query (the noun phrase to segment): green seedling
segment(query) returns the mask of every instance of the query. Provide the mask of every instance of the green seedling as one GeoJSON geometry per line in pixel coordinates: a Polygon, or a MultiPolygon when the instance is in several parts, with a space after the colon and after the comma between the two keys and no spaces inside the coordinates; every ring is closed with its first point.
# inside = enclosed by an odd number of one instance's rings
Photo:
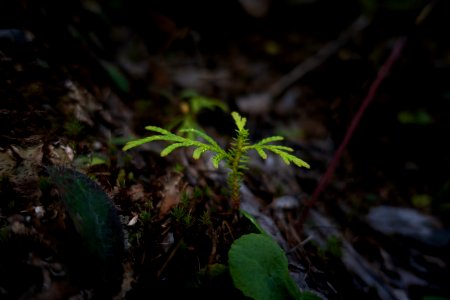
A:
{"type": "Polygon", "coordinates": [[[176,205],[178,206],[173,207],[171,213],[176,222],[184,224],[186,227],[190,227],[191,226],[193,222],[193,218],[191,214],[185,207],[181,205],[176,205]]]}
{"type": "MultiPolygon", "coordinates": [[[[223,111],[228,111],[227,105],[221,101],[217,99],[205,97],[200,95],[196,92],[192,90],[186,90],[181,93],[180,98],[181,100],[180,107],[182,115],[178,117],[173,120],[173,122],[167,128],[172,129],[177,128],[177,133],[181,133],[181,130],[190,128],[199,129],[201,128],[198,122],[198,116],[202,111],[207,110],[219,109],[223,111]]],[[[191,132],[184,132],[185,136],[191,138],[195,138],[195,134],[191,132]]]]}
{"type": "Polygon", "coordinates": [[[246,128],[246,118],[242,117],[236,112],[231,113],[236,125],[236,135],[228,148],[224,149],[212,138],[204,132],[194,128],[188,128],[180,130],[180,134],[187,133],[191,133],[195,136],[204,140],[202,141],[172,133],[165,129],[155,126],[148,126],[144,128],[159,134],[131,141],[130,141],[122,148],[125,151],[149,142],[158,141],[165,141],[171,143],[159,153],[163,157],[168,155],[176,149],[186,147],[194,147],[193,156],[194,159],[199,159],[201,155],[208,151],[213,152],[212,163],[215,168],[219,167],[220,162],[224,161],[228,169],[228,175],[227,177],[232,207],[235,211],[239,210],[240,204],[240,188],[243,178],[243,172],[247,167],[249,158],[247,153],[251,150],[256,151],[262,159],[266,159],[268,154],[264,151],[269,151],[279,156],[288,166],[291,162],[299,167],[304,167],[309,168],[309,164],[291,153],[293,149],[286,146],[273,144],[284,139],[282,136],[272,136],[261,140],[254,144],[250,144],[249,137],[249,132],[246,128]]]}
{"type": "Polygon", "coordinates": [[[181,200],[177,205],[172,208],[171,213],[175,220],[177,222],[182,224],[187,228],[193,225],[194,221],[194,219],[191,213],[190,204],[190,200],[191,200],[189,195],[187,192],[183,192],[181,196],[181,200]]]}
{"type": "Polygon", "coordinates": [[[200,221],[202,225],[206,225],[208,226],[212,224],[211,218],[210,215],[206,209],[202,214],[200,218],[200,221]]]}

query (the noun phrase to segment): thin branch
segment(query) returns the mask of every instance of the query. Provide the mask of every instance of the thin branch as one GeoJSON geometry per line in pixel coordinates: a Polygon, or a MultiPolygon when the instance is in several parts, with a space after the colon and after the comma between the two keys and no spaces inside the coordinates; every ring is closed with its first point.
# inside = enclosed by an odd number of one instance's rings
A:
{"type": "MultiPolygon", "coordinates": [[[[397,39],[392,50],[390,55],[380,69],[375,80],[372,83],[367,94],[355,115],[345,135],[343,140],[336,151],[330,163],[327,168],[325,173],[321,178],[310,199],[306,202],[305,207],[300,217],[299,221],[300,229],[309,212],[310,208],[314,206],[319,196],[333,175],[339,160],[359,123],[367,107],[371,103],[384,79],[387,77],[394,64],[399,58],[405,46],[407,39],[406,35],[397,39]]],[[[425,18],[428,17],[431,11],[439,1],[435,0],[430,2],[427,6],[425,6],[415,21],[416,26],[421,25],[425,18]]]]}
{"type": "Polygon", "coordinates": [[[406,43],[406,37],[402,37],[397,40],[389,57],[380,69],[367,94],[361,105],[355,115],[345,135],[343,140],[340,144],[327,168],[325,173],[321,178],[310,199],[307,203],[300,219],[302,224],[310,209],[317,201],[318,197],[325,187],[328,182],[331,178],[335,170],[339,160],[359,123],[366,109],[376,95],[380,85],[386,77],[394,64],[398,59],[406,43]]]}

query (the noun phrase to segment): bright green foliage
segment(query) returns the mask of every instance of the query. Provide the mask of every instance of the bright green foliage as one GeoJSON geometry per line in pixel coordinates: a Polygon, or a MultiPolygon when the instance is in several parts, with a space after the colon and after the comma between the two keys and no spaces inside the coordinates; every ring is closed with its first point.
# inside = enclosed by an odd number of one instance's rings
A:
{"type": "Polygon", "coordinates": [[[272,144],[285,139],[280,136],[274,136],[263,139],[254,144],[250,144],[249,137],[249,132],[246,128],[246,118],[241,117],[236,111],[231,113],[237,127],[235,136],[228,149],[223,149],[209,136],[205,133],[197,129],[191,128],[180,130],[180,134],[185,133],[191,133],[204,141],[201,141],[175,134],[169,131],[156,126],[147,126],[146,129],[155,132],[159,134],[128,142],[123,148],[124,151],[128,150],[146,143],[160,140],[171,143],[161,151],[161,156],[166,156],[176,149],[184,147],[194,147],[193,158],[198,160],[207,150],[215,153],[212,159],[213,166],[217,168],[222,160],[224,161],[229,169],[228,180],[232,205],[235,210],[239,209],[240,203],[240,195],[239,190],[243,176],[243,172],[246,168],[248,161],[248,151],[255,150],[261,158],[267,159],[267,150],[281,157],[283,161],[287,164],[293,163],[299,167],[304,167],[309,168],[309,165],[301,159],[290,153],[294,150],[289,147],[280,145],[272,144]]]}
{"type": "Polygon", "coordinates": [[[275,300],[294,299],[305,300],[307,299],[316,300],[321,298],[309,293],[302,293],[293,280],[289,273],[288,266],[288,261],[283,250],[278,245],[275,241],[265,234],[251,234],[244,235],[235,241],[228,252],[229,262],[229,270],[235,286],[242,291],[244,295],[256,300],[275,300]]]}

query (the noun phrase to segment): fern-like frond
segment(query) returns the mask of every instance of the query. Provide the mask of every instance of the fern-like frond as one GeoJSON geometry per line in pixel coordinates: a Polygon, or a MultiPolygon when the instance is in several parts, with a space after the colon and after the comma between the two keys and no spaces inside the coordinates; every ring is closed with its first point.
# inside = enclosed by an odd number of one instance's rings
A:
{"type": "Polygon", "coordinates": [[[142,144],[154,141],[166,141],[172,143],[165,148],[160,153],[162,157],[167,156],[175,150],[182,147],[196,147],[193,153],[193,159],[199,159],[201,155],[207,151],[211,151],[220,154],[222,159],[227,156],[226,152],[210,137],[205,133],[196,129],[191,128],[179,130],[180,132],[189,133],[196,135],[204,139],[206,143],[194,139],[189,137],[185,137],[172,133],[165,129],[155,126],[146,126],[145,129],[156,132],[160,134],[128,142],[123,148],[124,151],[142,145],[142,144]]]}
{"type": "Polygon", "coordinates": [[[266,145],[262,146],[262,148],[272,151],[272,149],[275,149],[283,151],[292,152],[294,151],[294,149],[290,147],[281,145],[266,145]]]}
{"type": "Polygon", "coordinates": [[[183,143],[175,143],[168,146],[161,151],[160,155],[163,157],[168,155],[176,149],[182,147],[187,147],[194,146],[193,143],[189,142],[185,142],[183,143]]]}
{"type": "Polygon", "coordinates": [[[182,132],[189,132],[197,135],[204,139],[207,142],[212,146],[212,149],[217,152],[222,152],[223,150],[210,136],[203,132],[199,130],[193,128],[189,128],[187,129],[183,129],[179,131],[182,132]]]}
{"type": "Polygon", "coordinates": [[[278,150],[286,152],[293,152],[293,149],[290,147],[279,145],[266,144],[266,143],[280,140],[279,137],[272,137],[277,139],[268,138],[263,140],[256,144],[246,146],[244,150],[247,151],[252,150],[252,149],[256,151],[262,159],[266,159],[267,157],[267,153],[266,155],[265,150],[272,151],[273,153],[273,150],[278,150]]]}
{"type": "Polygon", "coordinates": [[[126,151],[130,149],[141,145],[147,143],[154,141],[161,140],[165,141],[178,142],[184,142],[185,140],[184,138],[176,135],[165,129],[155,126],[146,126],[145,129],[159,133],[161,134],[159,135],[155,135],[135,140],[130,141],[126,143],[122,150],[126,151]]]}
{"type": "Polygon", "coordinates": [[[297,157],[296,156],[276,148],[270,148],[268,149],[267,149],[280,156],[284,162],[288,165],[292,162],[293,163],[299,167],[311,168],[310,167],[310,165],[301,159],[297,157]]]}
{"type": "Polygon", "coordinates": [[[284,137],[280,136],[270,136],[272,137],[265,138],[254,144],[253,146],[258,146],[273,142],[278,141],[284,140],[284,137]]]}
{"type": "Polygon", "coordinates": [[[157,133],[156,135],[128,142],[123,148],[125,151],[146,143],[159,140],[171,143],[161,151],[161,156],[167,156],[175,150],[184,147],[195,147],[192,155],[194,159],[199,159],[204,152],[210,151],[215,154],[211,159],[214,167],[218,168],[221,161],[224,161],[229,169],[227,181],[230,188],[230,196],[233,209],[239,209],[240,197],[240,188],[244,175],[243,171],[247,169],[249,159],[248,152],[254,149],[262,159],[266,159],[268,156],[266,152],[269,151],[279,156],[288,165],[292,163],[299,167],[303,167],[310,168],[309,164],[292,154],[294,150],[290,147],[271,143],[281,141],[285,138],[281,136],[273,136],[263,139],[252,145],[249,140],[249,131],[245,128],[247,119],[241,116],[236,112],[231,113],[236,125],[236,135],[226,150],[221,148],[219,144],[212,138],[204,132],[194,128],[182,128],[175,134],[165,129],[155,126],[147,126],[146,129],[157,133]],[[199,140],[195,139],[196,136],[199,140]]]}
{"type": "Polygon", "coordinates": [[[130,141],[126,143],[122,150],[126,151],[132,148],[154,141],[159,139],[160,135],[154,135],[156,136],[152,136],[139,139],[130,141]]]}

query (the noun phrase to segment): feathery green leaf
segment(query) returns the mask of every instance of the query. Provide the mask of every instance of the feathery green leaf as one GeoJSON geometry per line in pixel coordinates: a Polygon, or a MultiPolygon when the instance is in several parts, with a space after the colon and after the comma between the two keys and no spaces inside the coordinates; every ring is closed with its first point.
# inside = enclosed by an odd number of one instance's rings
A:
{"type": "Polygon", "coordinates": [[[155,140],[157,136],[151,136],[145,138],[134,140],[127,142],[123,148],[121,149],[124,151],[126,151],[130,149],[141,145],[155,140]]]}
{"type": "Polygon", "coordinates": [[[201,137],[211,145],[214,149],[214,151],[219,152],[223,151],[222,149],[210,136],[203,132],[199,130],[192,128],[188,128],[190,129],[183,129],[179,131],[182,132],[191,132],[201,137]]]}
{"type": "Polygon", "coordinates": [[[284,162],[288,165],[292,162],[293,163],[299,167],[311,168],[310,167],[310,165],[301,159],[293,155],[282,151],[278,149],[267,149],[269,150],[280,156],[284,162]]]}
{"type": "Polygon", "coordinates": [[[168,146],[162,150],[160,154],[162,158],[163,157],[166,156],[172,152],[176,149],[182,147],[187,147],[192,146],[192,143],[186,142],[182,143],[175,143],[168,146]]]}
{"type": "Polygon", "coordinates": [[[270,136],[272,137],[265,138],[254,144],[254,146],[262,145],[273,142],[278,141],[284,140],[284,137],[280,136],[270,136]]]}
{"type": "Polygon", "coordinates": [[[283,151],[292,152],[295,150],[290,147],[285,146],[281,145],[266,145],[264,146],[263,147],[263,148],[268,150],[275,149],[283,151]]]}

